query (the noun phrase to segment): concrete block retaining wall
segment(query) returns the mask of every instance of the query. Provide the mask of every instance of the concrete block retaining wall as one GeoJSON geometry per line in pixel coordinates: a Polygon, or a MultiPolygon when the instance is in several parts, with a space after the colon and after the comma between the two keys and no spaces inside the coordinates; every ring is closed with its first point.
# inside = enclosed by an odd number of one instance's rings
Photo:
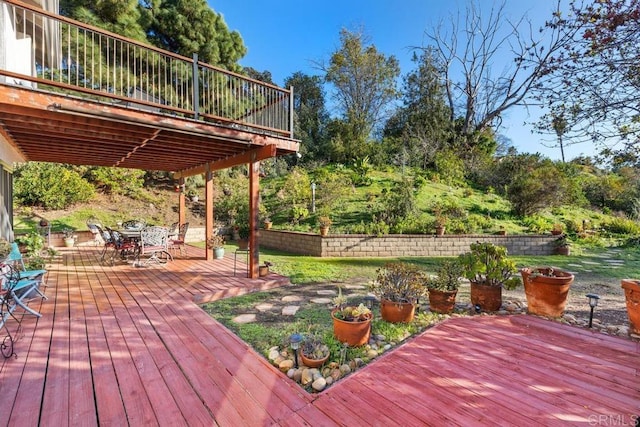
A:
{"type": "MultiPolygon", "coordinates": [[[[469,245],[477,241],[489,242],[506,247],[510,255],[550,255],[554,253],[557,236],[545,235],[446,235],[439,237],[432,235],[390,235],[382,236],[338,234],[323,237],[318,234],[297,232],[266,230],[260,229],[259,234],[260,247],[275,249],[298,254],[322,257],[381,257],[404,256],[456,256],[469,250],[469,245]]],[[[193,227],[188,230],[186,242],[204,241],[204,227],[193,227]]],[[[93,245],[93,235],[87,231],[77,231],[76,246],[93,245]]],[[[52,246],[64,246],[62,234],[52,232],[51,241],[52,246]]]]}
{"type": "Polygon", "coordinates": [[[380,257],[403,256],[455,256],[468,251],[471,244],[480,241],[505,246],[511,255],[550,255],[554,253],[556,236],[546,235],[515,235],[511,236],[487,235],[446,235],[439,237],[432,235],[390,235],[382,236],[337,234],[324,237],[313,233],[306,233],[268,230],[260,230],[260,246],[304,255],[324,257],[380,257]]]}

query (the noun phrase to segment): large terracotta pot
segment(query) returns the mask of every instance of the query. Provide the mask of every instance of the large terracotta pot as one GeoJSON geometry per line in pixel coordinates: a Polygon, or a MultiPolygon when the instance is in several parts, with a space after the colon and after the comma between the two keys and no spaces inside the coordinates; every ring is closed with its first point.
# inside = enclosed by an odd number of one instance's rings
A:
{"type": "Polygon", "coordinates": [[[368,320],[357,322],[351,322],[342,320],[335,317],[335,309],[331,314],[333,322],[334,336],[342,343],[346,343],[350,346],[355,346],[353,347],[361,346],[367,343],[370,336],[372,315],[370,313],[368,320]]]}
{"type": "Polygon", "coordinates": [[[528,313],[538,315],[557,318],[563,315],[567,300],[569,289],[574,279],[574,275],[570,273],[556,269],[544,268],[522,268],[521,273],[523,280],[528,307],[528,313]]]}
{"type": "Polygon", "coordinates": [[[499,310],[502,304],[502,287],[487,285],[471,282],[470,287],[470,296],[472,305],[479,306],[481,310],[488,311],[495,311],[499,310]]]}
{"type": "Polygon", "coordinates": [[[625,292],[626,304],[630,325],[630,332],[634,334],[640,334],[640,281],[631,279],[624,279],[620,282],[625,292]]]}
{"type": "Polygon", "coordinates": [[[381,316],[383,320],[392,323],[408,323],[412,321],[415,314],[416,304],[412,303],[398,303],[383,299],[380,304],[381,316]]]}
{"type": "Polygon", "coordinates": [[[429,301],[430,311],[443,314],[447,314],[452,312],[455,306],[455,301],[457,293],[457,290],[451,291],[444,291],[433,289],[429,289],[429,301]]]}

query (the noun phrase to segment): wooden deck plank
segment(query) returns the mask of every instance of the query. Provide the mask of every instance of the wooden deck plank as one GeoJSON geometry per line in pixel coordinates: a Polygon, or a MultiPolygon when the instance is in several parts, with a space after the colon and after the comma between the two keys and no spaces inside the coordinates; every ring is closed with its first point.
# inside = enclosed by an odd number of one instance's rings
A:
{"type": "Polygon", "coordinates": [[[89,275],[89,282],[93,287],[81,290],[86,297],[82,299],[85,303],[85,312],[87,327],[89,350],[91,365],[91,371],[94,384],[99,385],[94,387],[94,401],[97,411],[96,415],[101,425],[112,426],[119,426],[127,424],[127,415],[120,391],[117,376],[112,361],[108,344],[95,295],[92,288],[98,286],[102,279],[107,280],[105,276],[99,274],[89,275]]]}
{"type": "Polygon", "coordinates": [[[253,280],[233,275],[233,258],[207,263],[197,248],[189,247],[187,256],[161,266],[136,268],[124,263],[105,267],[96,261],[97,251],[89,249],[62,249],[64,262],[53,265],[48,279],[50,300],[39,304],[43,318],[24,317],[22,338],[18,341],[17,358],[4,361],[0,368],[0,424],[23,425],[228,425],[385,425],[401,423],[408,425],[552,425],[585,424],[601,414],[631,426],[634,414],[640,413],[639,343],[527,316],[481,316],[451,319],[430,329],[319,394],[308,394],[198,306],[196,302],[261,290],[286,283],[278,278],[253,280]],[[487,334],[498,344],[487,345],[487,334]]]}

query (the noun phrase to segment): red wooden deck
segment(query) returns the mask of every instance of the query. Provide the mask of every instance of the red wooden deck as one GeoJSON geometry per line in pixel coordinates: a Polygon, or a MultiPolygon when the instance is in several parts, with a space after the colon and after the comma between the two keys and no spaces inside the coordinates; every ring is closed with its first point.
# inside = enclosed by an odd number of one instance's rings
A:
{"type": "Polygon", "coordinates": [[[63,250],[62,262],[49,269],[47,294],[50,300],[35,305],[43,314],[42,318],[25,317],[15,349],[17,357],[0,361],[0,424],[16,426],[113,425],[249,425],[511,425],[632,425],[640,411],[640,344],[528,316],[457,318],[438,325],[318,395],[309,395],[193,303],[281,285],[287,281],[273,274],[267,280],[233,277],[233,258],[206,263],[199,249],[189,248],[189,259],[179,259],[164,266],[137,268],[127,265],[101,266],[94,250],[63,250]]]}

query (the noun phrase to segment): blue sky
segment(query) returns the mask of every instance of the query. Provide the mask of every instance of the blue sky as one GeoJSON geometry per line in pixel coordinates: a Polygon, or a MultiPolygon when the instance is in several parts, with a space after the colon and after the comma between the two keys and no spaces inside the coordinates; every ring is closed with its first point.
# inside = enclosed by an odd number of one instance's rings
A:
{"type": "MultiPolygon", "coordinates": [[[[339,47],[339,33],[342,28],[352,30],[363,29],[377,49],[386,55],[393,55],[399,60],[403,75],[414,68],[411,59],[412,47],[421,46],[425,43],[425,30],[465,8],[465,1],[405,0],[398,1],[384,0],[329,0],[319,1],[297,0],[275,0],[267,1],[245,0],[207,0],[214,11],[222,14],[229,28],[240,33],[248,50],[247,55],[239,62],[260,71],[271,71],[275,84],[282,85],[285,79],[297,71],[311,75],[320,74],[313,62],[327,61],[331,53],[339,47]]],[[[559,148],[546,148],[540,141],[549,137],[531,133],[532,127],[523,123],[531,118],[524,108],[508,112],[500,132],[509,138],[520,152],[539,152],[554,159],[560,158],[559,148]]],[[[555,0],[507,0],[506,12],[514,20],[526,14],[536,28],[543,24],[555,4],[555,0]]],[[[567,160],[582,154],[592,154],[590,146],[578,145],[565,148],[567,160]]],[[[494,4],[489,0],[480,0],[482,6],[489,8],[494,4]]]]}

